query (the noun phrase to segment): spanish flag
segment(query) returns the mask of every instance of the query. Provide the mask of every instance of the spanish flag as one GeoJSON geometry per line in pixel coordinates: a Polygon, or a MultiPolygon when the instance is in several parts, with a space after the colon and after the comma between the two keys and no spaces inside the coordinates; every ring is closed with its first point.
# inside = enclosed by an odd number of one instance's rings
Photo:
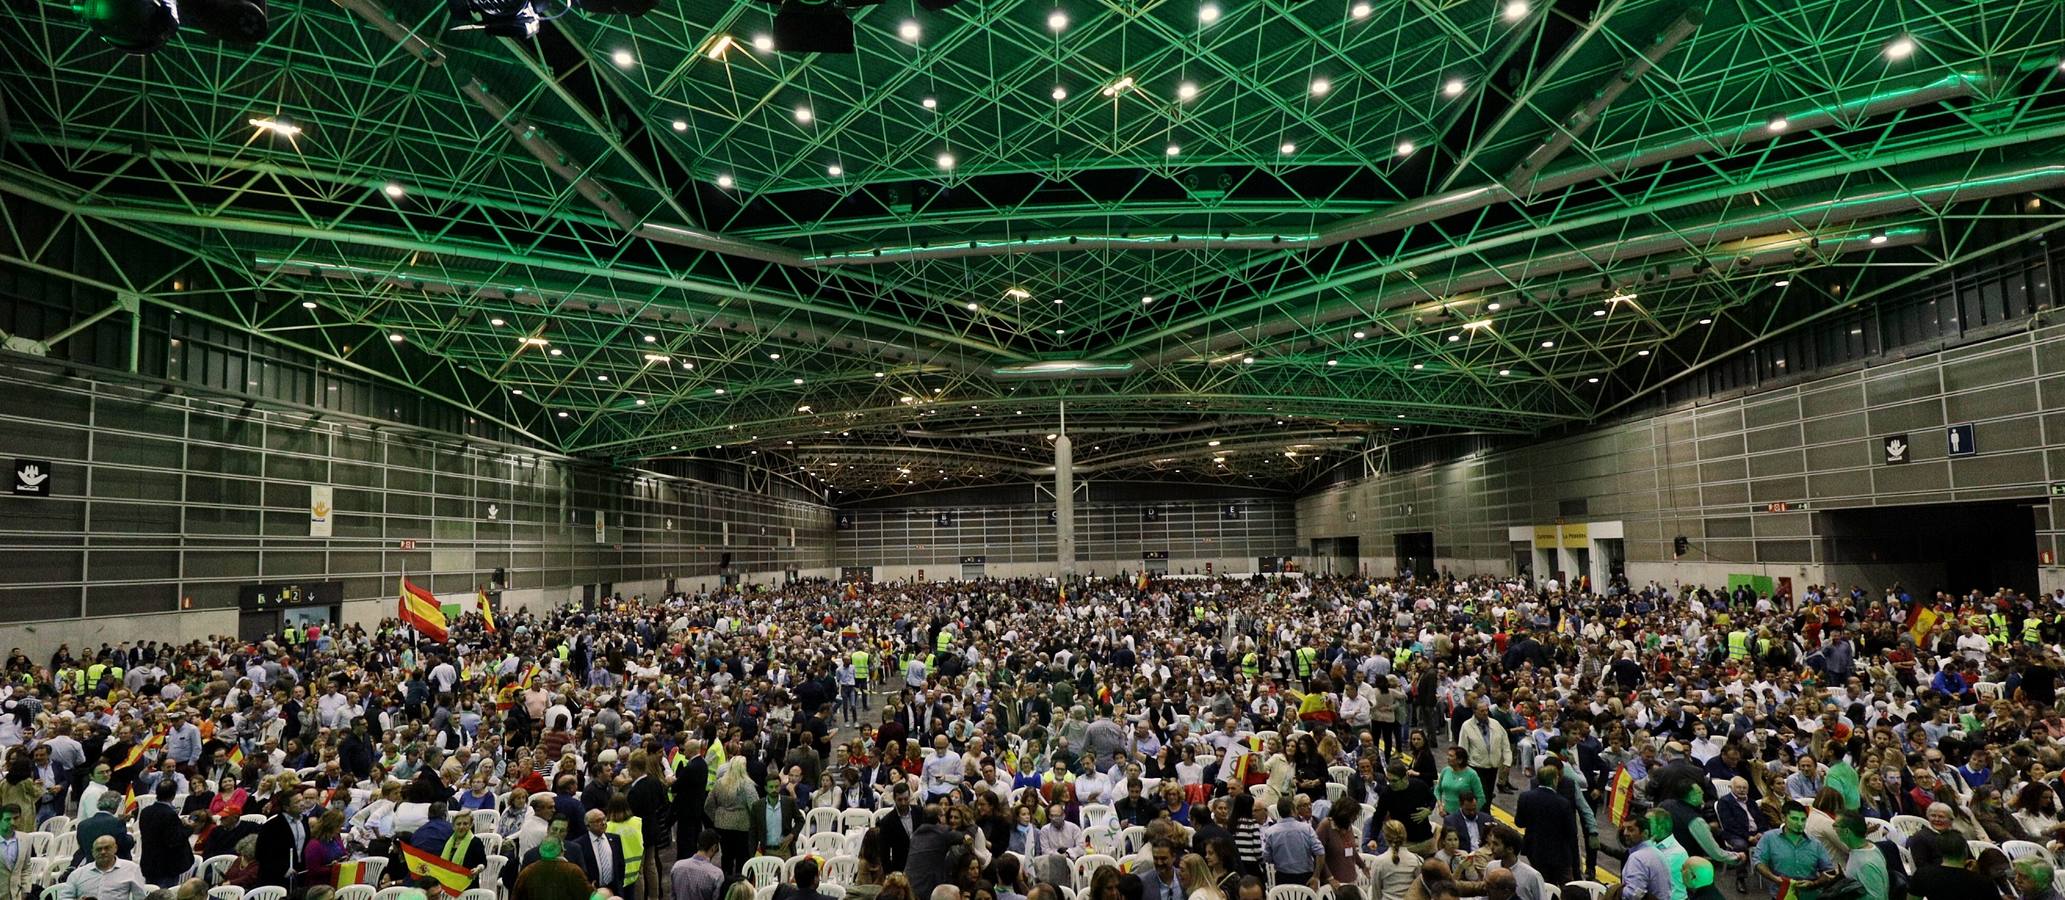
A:
{"type": "Polygon", "coordinates": [[[241,745],[236,745],[232,747],[227,756],[228,762],[233,766],[241,769],[245,762],[246,756],[241,745]]]}
{"type": "Polygon", "coordinates": [[[403,622],[436,642],[442,643],[448,640],[447,621],[439,604],[430,592],[412,584],[404,578],[399,603],[399,616],[403,622]]]}
{"type": "Polygon", "coordinates": [[[414,876],[431,878],[437,881],[447,896],[457,897],[464,893],[472,884],[474,876],[470,869],[404,842],[402,846],[408,871],[414,876]]]}
{"type": "Polygon", "coordinates": [[[147,752],[161,749],[165,740],[165,732],[159,732],[148,737],[133,746],[123,760],[113,768],[120,769],[132,767],[142,762],[144,757],[147,752]]]}
{"type": "Polygon", "coordinates": [[[1149,574],[1144,570],[1138,574],[1137,585],[1137,589],[1144,592],[1148,590],[1150,582],[1149,574]]]}
{"type": "Polygon", "coordinates": [[[338,863],[336,867],[336,876],[335,887],[342,887],[366,883],[365,879],[367,874],[365,865],[362,860],[353,860],[338,863]]]}
{"type": "Polygon", "coordinates": [[[1628,819],[1630,805],[1636,788],[1635,780],[1624,765],[1618,767],[1608,783],[1605,809],[1607,821],[1617,826],[1628,819]]]}
{"type": "Polygon", "coordinates": [[[1917,601],[1909,610],[1906,622],[1910,634],[1918,646],[1925,642],[1941,618],[1941,614],[1924,601],[1917,601]]]}
{"type": "Polygon", "coordinates": [[[482,617],[485,630],[491,634],[496,633],[497,629],[490,600],[486,591],[482,590],[477,593],[477,603],[482,617]]]}
{"type": "Polygon", "coordinates": [[[119,811],[123,815],[134,813],[138,807],[138,803],[133,782],[125,792],[119,811]]]}

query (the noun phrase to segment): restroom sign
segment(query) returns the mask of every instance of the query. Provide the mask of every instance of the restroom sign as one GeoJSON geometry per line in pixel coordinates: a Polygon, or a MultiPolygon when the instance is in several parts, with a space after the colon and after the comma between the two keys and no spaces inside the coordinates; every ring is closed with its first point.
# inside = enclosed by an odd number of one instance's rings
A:
{"type": "Polygon", "coordinates": [[[1947,452],[1948,456],[1955,457],[1976,455],[1978,448],[1976,442],[1974,425],[1970,423],[1950,425],[1946,430],[1947,452]]]}

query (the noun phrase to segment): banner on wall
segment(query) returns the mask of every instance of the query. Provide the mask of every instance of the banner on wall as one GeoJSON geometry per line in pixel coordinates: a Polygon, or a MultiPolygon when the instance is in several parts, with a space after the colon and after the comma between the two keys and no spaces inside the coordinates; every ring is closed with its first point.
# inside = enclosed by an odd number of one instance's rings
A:
{"type": "Polygon", "coordinates": [[[309,519],[309,536],[326,538],[332,536],[332,521],[334,512],[332,487],[327,485],[315,485],[310,488],[309,519]]]}
{"type": "Polygon", "coordinates": [[[597,544],[606,543],[606,523],[605,514],[601,511],[597,511],[595,515],[594,528],[594,539],[597,544]]]}

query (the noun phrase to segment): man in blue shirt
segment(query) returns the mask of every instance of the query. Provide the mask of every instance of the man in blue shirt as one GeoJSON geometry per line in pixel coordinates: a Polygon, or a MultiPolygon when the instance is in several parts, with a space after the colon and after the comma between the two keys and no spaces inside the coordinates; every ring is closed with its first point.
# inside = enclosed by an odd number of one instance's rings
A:
{"type": "Polygon", "coordinates": [[[1632,810],[1618,827],[1622,846],[1628,849],[1621,871],[1623,900],[1669,900],[1672,893],[1672,880],[1667,863],[1655,844],[1650,841],[1645,816],[1632,810]]]}

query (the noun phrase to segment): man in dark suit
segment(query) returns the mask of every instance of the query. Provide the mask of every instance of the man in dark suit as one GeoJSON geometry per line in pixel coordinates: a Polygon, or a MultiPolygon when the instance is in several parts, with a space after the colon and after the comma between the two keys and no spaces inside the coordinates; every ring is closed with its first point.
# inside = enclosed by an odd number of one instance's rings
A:
{"type": "Polygon", "coordinates": [[[172,803],[178,786],[169,780],[160,780],[156,790],[155,801],[138,813],[139,831],[139,866],[145,881],[163,889],[177,886],[194,861],[190,830],[172,803]]]}
{"type": "Polygon", "coordinates": [[[707,792],[709,771],[701,740],[690,740],[682,747],[687,760],[679,765],[674,773],[673,792],[673,817],[675,833],[675,846],[686,849],[699,846],[698,841],[703,825],[703,807],[707,792]]]}
{"type": "Polygon", "coordinates": [[[1562,775],[1562,763],[1552,755],[1537,770],[1537,786],[1522,793],[1515,804],[1514,826],[1524,830],[1523,853],[1540,873],[1547,884],[1562,885],[1574,879],[1583,847],[1579,834],[1575,806],[1556,789],[1562,775]]]}
{"type": "Polygon", "coordinates": [[[106,835],[116,837],[119,858],[131,859],[134,842],[128,831],[126,820],[116,814],[124,799],[110,790],[102,794],[97,803],[98,811],[80,820],[75,827],[78,837],[79,848],[73,859],[73,866],[83,865],[91,856],[91,849],[94,839],[106,835]]]}
{"type": "Polygon", "coordinates": [[[602,810],[591,810],[585,815],[586,832],[568,843],[569,848],[578,847],[578,851],[568,850],[569,858],[579,855],[578,862],[592,886],[609,890],[614,894],[622,895],[626,864],[621,838],[607,831],[607,816],[602,810]]]}
{"type": "Polygon", "coordinates": [[[881,820],[883,846],[887,861],[886,872],[906,871],[913,837],[917,830],[932,819],[928,818],[928,810],[915,808],[907,783],[898,783],[892,789],[892,814],[881,820]]]}
{"type": "Polygon", "coordinates": [[[907,865],[904,870],[910,881],[914,898],[930,898],[934,888],[949,881],[951,876],[948,867],[949,852],[970,840],[970,836],[938,822],[939,811],[936,805],[928,805],[925,811],[929,820],[919,826],[910,838],[907,865]]]}
{"type": "Polygon", "coordinates": [[[1753,839],[1774,827],[1759,807],[1749,800],[1747,779],[1738,777],[1731,779],[1731,791],[1717,801],[1717,812],[1721,827],[1719,839],[1722,846],[1730,850],[1747,851],[1753,839]]]}
{"type": "Polygon", "coordinates": [[[259,863],[259,885],[264,886],[290,887],[291,875],[301,869],[302,850],[306,842],[307,832],[303,816],[307,801],[305,792],[296,791],[286,795],[278,812],[268,819],[261,828],[256,849],[259,863]]]}
{"type": "Polygon", "coordinates": [[[1482,845],[1493,822],[1492,817],[1479,809],[1476,795],[1472,792],[1464,792],[1460,798],[1460,810],[1444,816],[1442,823],[1443,829],[1458,835],[1461,850],[1466,853],[1473,851],[1482,845]]]}
{"type": "Polygon", "coordinates": [[[814,858],[806,857],[796,863],[793,875],[795,883],[779,885],[773,896],[773,900],[830,900],[826,895],[818,891],[820,875],[818,862],[814,858]]]}

